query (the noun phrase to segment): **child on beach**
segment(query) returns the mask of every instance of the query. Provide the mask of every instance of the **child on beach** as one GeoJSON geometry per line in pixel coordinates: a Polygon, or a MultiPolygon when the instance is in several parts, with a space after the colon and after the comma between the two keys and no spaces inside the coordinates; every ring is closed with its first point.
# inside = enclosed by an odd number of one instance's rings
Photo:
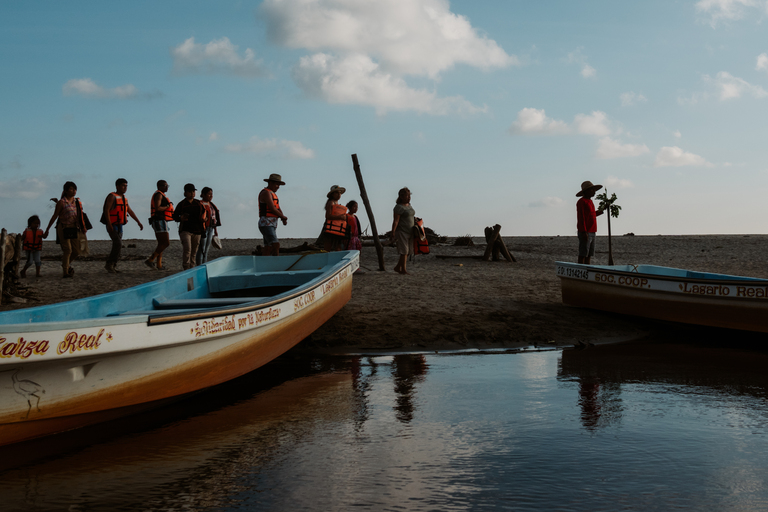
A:
{"type": "Polygon", "coordinates": [[[347,219],[349,239],[348,240],[346,250],[355,250],[362,251],[362,245],[360,237],[361,231],[360,222],[356,214],[358,210],[358,203],[353,200],[348,202],[346,206],[348,210],[347,219]]]}
{"type": "Polygon", "coordinates": [[[26,271],[34,261],[36,268],[36,276],[40,278],[41,266],[41,258],[42,242],[44,237],[44,233],[40,228],[41,223],[40,219],[37,215],[33,215],[28,220],[28,226],[24,231],[22,235],[23,244],[22,247],[27,256],[27,260],[23,269],[20,273],[22,278],[26,278],[26,271]]]}
{"type": "Polygon", "coordinates": [[[575,195],[580,198],[577,202],[577,232],[579,244],[578,257],[578,263],[583,264],[590,264],[591,258],[594,254],[595,237],[597,228],[596,217],[603,213],[602,208],[596,212],[592,198],[598,190],[602,188],[602,185],[593,185],[591,181],[586,181],[581,184],[581,191],[575,195]]]}

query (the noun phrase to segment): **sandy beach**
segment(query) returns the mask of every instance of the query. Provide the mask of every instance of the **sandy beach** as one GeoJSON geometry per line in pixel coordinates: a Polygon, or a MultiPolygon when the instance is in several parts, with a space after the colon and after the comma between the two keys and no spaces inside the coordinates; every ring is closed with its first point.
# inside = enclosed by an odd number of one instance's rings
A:
{"type": "MultiPolygon", "coordinates": [[[[362,272],[354,275],[352,299],[339,313],[300,345],[305,350],[326,352],[368,350],[420,350],[567,345],[581,341],[593,343],[637,338],[669,327],[656,322],[564,306],[561,301],[559,281],[554,274],[554,261],[575,261],[577,243],[575,237],[503,237],[517,263],[487,262],[471,257],[484,253],[484,239],[474,238],[475,247],[455,247],[451,237],[445,245],[432,245],[430,255],[416,257],[408,266],[411,275],[399,275],[392,271],[397,259],[395,248],[384,247],[387,272],[378,271],[378,261],[374,247],[364,247],[361,257],[362,272]]],[[[54,243],[45,241],[42,274],[38,280],[32,267],[19,290],[26,303],[3,304],[2,310],[29,307],[79,298],[137,285],[181,270],[181,245],[174,239],[164,258],[170,272],[153,271],[142,263],[156,243],[148,240],[124,240],[123,260],[118,267],[120,274],[109,274],[103,269],[110,241],[89,241],[91,257],[73,262],[76,273],[73,279],[61,279],[60,250],[54,243]]],[[[764,248],[768,242],[767,235],[689,235],[685,236],[619,236],[612,239],[615,264],[642,263],[767,278],[768,272],[764,264],[764,248]]],[[[224,239],[222,250],[211,249],[212,257],[249,254],[261,242],[251,239],[224,239]]],[[[595,263],[607,264],[608,237],[598,237],[595,263]]],[[[284,247],[298,246],[306,240],[282,241],[284,247]]]]}

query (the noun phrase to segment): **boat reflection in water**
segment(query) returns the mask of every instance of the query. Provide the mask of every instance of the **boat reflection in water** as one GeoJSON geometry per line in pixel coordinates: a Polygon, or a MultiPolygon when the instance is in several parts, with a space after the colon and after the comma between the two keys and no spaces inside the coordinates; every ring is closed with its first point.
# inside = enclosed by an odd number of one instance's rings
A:
{"type": "Polygon", "coordinates": [[[29,510],[147,511],[158,510],[464,510],[509,508],[517,510],[665,510],[675,508],[733,510],[768,509],[768,391],[768,355],[760,351],[668,344],[644,343],[525,353],[368,355],[304,359],[290,354],[256,372],[175,405],[175,413],[144,415],[131,426],[114,422],[77,432],[0,451],[0,483],[2,512],[29,510]],[[21,450],[45,454],[53,441],[66,446],[43,460],[29,460],[21,450]]]}

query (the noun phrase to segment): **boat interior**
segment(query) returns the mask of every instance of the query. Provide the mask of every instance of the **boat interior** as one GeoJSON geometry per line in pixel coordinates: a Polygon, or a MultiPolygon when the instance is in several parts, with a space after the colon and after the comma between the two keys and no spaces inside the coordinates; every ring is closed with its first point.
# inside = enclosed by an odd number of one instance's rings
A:
{"type": "Polygon", "coordinates": [[[249,256],[234,256],[218,258],[198,267],[134,287],[73,301],[0,313],[0,332],[40,329],[40,322],[65,323],[75,320],[82,328],[84,320],[92,320],[92,325],[126,323],[145,321],[150,317],[165,317],[188,313],[195,310],[221,310],[225,315],[227,308],[246,305],[256,305],[282,299],[315,286],[327,276],[345,267],[358,251],[340,251],[331,253],[317,253],[271,257],[249,256]],[[28,329],[19,329],[23,323],[28,329]]]}

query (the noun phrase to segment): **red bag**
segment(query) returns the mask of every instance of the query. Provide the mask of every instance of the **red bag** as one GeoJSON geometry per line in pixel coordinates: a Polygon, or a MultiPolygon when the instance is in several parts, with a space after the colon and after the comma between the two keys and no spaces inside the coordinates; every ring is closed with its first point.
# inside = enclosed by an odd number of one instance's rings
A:
{"type": "Polygon", "coordinates": [[[413,238],[414,242],[413,253],[415,255],[425,254],[429,254],[429,247],[428,242],[423,224],[423,219],[419,218],[415,218],[414,232],[414,236],[413,238]]]}

